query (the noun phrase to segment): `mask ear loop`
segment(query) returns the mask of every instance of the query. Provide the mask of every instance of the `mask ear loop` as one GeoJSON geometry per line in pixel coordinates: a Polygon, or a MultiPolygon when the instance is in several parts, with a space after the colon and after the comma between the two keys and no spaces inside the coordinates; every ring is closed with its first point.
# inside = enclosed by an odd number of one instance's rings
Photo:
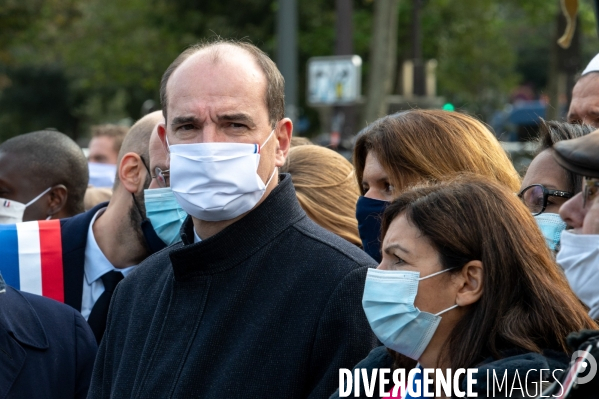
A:
{"type": "Polygon", "coordinates": [[[419,281],[430,278],[435,276],[446,272],[450,270],[455,269],[455,267],[446,269],[440,271],[418,279],[419,281]]]}
{"type": "Polygon", "coordinates": [[[146,219],[143,214],[136,200],[136,198],[134,193],[131,193],[133,200],[135,206],[142,220],[142,221],[146,219]]]}
{"type": "Polygon", "coordinates": [[[26,204],[25,203],[25,207],[27,207],[34,203],[47,193],[52,189],[52,187],[48,187],[47,189],[30,201],[26,204]]]}
{"type": "Polygon", "coordinates": [[[268,186],[276,173],[277,169],[275,166],[275,170],[274,168],[273,172],[268,180],[265,185],[265,187],[269,187],[268,186]]]}
{"type": "Polygon", "coordinates": [[[458,307],[460,305],[456,304],[452,306],[434,315],[437,316],[438,316],[449,311],[458,307]]]}
{"type": "Polygon", "coordinates": [[[260,154],[261,150],[267,143],[273,135],[275,130],[276,129],[273,129],[266,140],[261,144],[258,144],[257,147],[257,153],[260,154]]]}
{"type": "MultiPolygon", "coordinates": [[[[263,146],[267,145],[266,144],[270,139],[273,136],[275,129],[273,129],[266,140],[261,144],[263,145],[257,145],[258,147],[257,153],[260,154],[260,152],[263,146]]],[[[269,187],[268,186],[276,173],[277,169],[276,166],[268,180],[265,184],[265,187],[269,187]]]]}
{"type": "MultiPolygon", "coordinates": [[[[38,200],[52,189],[52,187],[48,187],[48,188],[36,197],[30,201],[26,204],[25,203],[25,208],[26,208],[37,201],[38,200]]],[[[52,215],[48,215],[46,219],[44,220],[50,220],[52,217],[52,215]]]]}
{"type": "MultiPolygon", "coordinates": [[[[419,278],[419,281],[430,278],[435,276],[446,272],[450,270],[455,269],[455,267],[451,268],[450,268],[442,270],[438,272],[434,273],[422,278],[419,278]]],[[[435,314],[434,315],[434,316],[438,316],[449,311],[458,307],[460,305],[456,304],[442,311],[435,314]]]]}

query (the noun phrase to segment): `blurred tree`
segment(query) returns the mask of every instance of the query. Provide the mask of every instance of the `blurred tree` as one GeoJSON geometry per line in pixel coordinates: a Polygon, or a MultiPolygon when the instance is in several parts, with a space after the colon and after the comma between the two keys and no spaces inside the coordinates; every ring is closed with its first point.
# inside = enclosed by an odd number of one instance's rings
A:
{"type": "Polygon", "coordinates": [[[395,75],[396,65],[397,43],[398,11],[399,0],[378,0],[375,5],[375,13],[372,25],[372,33],[370,51],[371,56],[370,61],[370,71],[368,81],[368,94],[364,114],[364,120],[371,122],[386,114],[388,109],[387,96],[391,94],[395,75]]]}
{"type": "Polygon", "coordinates": [[[5,74],[11,83],[4,90],[0,99],[0,141],[4,140],[18,134],[25,133],[46,128],[54,128],[71,135],[77,128],[77,119],[72,115],[69,94],[68,81],[61,69],[50,66],[45,67],[26,67],[15,69],[5,69],[5,74]]]}
{"type": "MultiPolygon", "coordinates": [[[[275,23],[278,0],[238,0],[234,2],[217,0],[24,0],[2,0],[0,5],[0,130],[2,137],[52,125],[76,137],[85,135],[88,124],[117,121],[123,117],[139,118],[142,103],[148,98],[157,102],[160,78],[166,67],[185,47],[203,38],[218,35],[224,37],[247,38],[274,58],[276,46],[275,23]]],[[[553,23],[557,2],[542,0],[426,0],[422,10],[423,59],[438,59],[438,92],[459,108],[484,117],[504,102],[517,84],[531,80],[540,93],[547,84],[547,69],[550,42],[553,38],[553,23]]],[[[309,57],[333,54],[335,39],[335,0],[312,0],[299,3],[300,115],[311,119],[311,134],[320,133],[317,112],[305,106],[306,63],[309,57]]],[[[372,63],[370,46],[375,0],[353,0],[354,51],[363,58],[363,93],[369,92],[366,80],[372,63]]],[[[581,1],[580,21],[583,61],[587,62],[596,51],[597,35],[591,6],[581,1]]],[[[411,1],[399,1],[397,44],[397,62],[409,56],[411,1]]]]}

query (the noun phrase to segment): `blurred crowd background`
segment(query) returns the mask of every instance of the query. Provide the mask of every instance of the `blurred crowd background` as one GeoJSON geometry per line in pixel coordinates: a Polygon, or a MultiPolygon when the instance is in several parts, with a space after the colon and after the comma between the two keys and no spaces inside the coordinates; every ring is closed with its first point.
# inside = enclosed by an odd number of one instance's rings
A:
{"type": "MultiPolygon", "coordinates": [[[[538,115],[547,119],[564,118],[575,79],[597,50],[597,25],[592,2],[581,1],[576,29],[571,47],[564,51],[556,44],[566,25],[558,0],[460,0],[380,0],[378,9],[374,0],[314,0],[299,2],[289,0],[201,1],[179,0],[2,0],[0,9],[0,141],[25,132],[52,127],[71,136],[83,147],[88,147],[92,125],[109,123],[130,126],[135,120],[159,107],[158,89],[162,72],[181,50],[203,38],[214,36],[249,39],[280,64],[293,57],[292,73],[284,73],[288,87],[296,87],[296,93],[287,94],[287,107],[295,122],[294,135],[306,136],[321,144],[330,144],[334,109],[309,107],[306,103],[306,67],[309,57],[357,53],[362,59],[362,98],[357,104],[345,108],[346,115],[339,147],[350,149],[355,134],[369,122],[388,112],[412,107],[457,109],[469,113],[490,124],[501,142],[523,142],[535,134],[538,115]],[[405,91],[405,62],[422,65],[434,79],[433,89],[413,88],[413,94],[405,91]],[[391,72],[374,78],[383,81],[383,93],[370,93],[381,85],[369,76],[375,51],[383,51],[391,72]],[[375,40],[383,30],[389,40],[375,40]],[[382,22],[378,17],[382,13],[391,16],[382,22]],[[282,34],[294,36],[288,44],[282,34]]],[[[506,148],[520,171],[529,161],[527,146],[507,144],[506,148]]]]}

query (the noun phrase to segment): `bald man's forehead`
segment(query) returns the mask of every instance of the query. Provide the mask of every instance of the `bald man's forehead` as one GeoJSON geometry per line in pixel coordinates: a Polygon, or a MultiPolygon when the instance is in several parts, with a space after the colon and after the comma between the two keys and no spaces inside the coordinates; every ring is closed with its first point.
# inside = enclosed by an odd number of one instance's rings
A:
{"type": "Polygon", "coordinates": [[[227,64],[251,72],[254,78],[264,84],[264,89],[266,89],[266,76],[254,57],[251,53],[244,49],[234,45],[225,43],[221,43],[204,48],[191,55],[178,66],[169,79],[167,83],[166,90],[169,97],[173,96],[172,87],[175,81],[182,75],[191,70],[217,64],[227,64]]]}
{"type": "Polygon", "coordinates": [[[595,126],[599,126],[599,73],[591,73],[591,74],[583,76],[576,84],[573,90],[572,99],[568,113],[568,121],[571,123],[580,123],[589,124],[595,126]]]}

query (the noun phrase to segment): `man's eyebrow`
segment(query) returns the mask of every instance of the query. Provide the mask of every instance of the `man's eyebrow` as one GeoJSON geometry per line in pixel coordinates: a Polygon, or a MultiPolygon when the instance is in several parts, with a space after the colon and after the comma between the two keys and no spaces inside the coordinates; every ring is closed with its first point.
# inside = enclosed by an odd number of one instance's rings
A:
{"type": "Polygon", "coordinates": [[[201,123],[199,119],[193,116],[179,116],[172,119],[171,125],[181,125],[190,123],[193,124],[200,125],[201,123]]]}
{"type": "Polygon", "coordinates": [[[248,125],[248,127],[252,128],[256,126],[252,118],[248,115],[244,113],[237,113],[235,114],[226,114],[218,115],[217,117],[219,121],[229,121],[233,122],[244,123],[248,125]]]}

